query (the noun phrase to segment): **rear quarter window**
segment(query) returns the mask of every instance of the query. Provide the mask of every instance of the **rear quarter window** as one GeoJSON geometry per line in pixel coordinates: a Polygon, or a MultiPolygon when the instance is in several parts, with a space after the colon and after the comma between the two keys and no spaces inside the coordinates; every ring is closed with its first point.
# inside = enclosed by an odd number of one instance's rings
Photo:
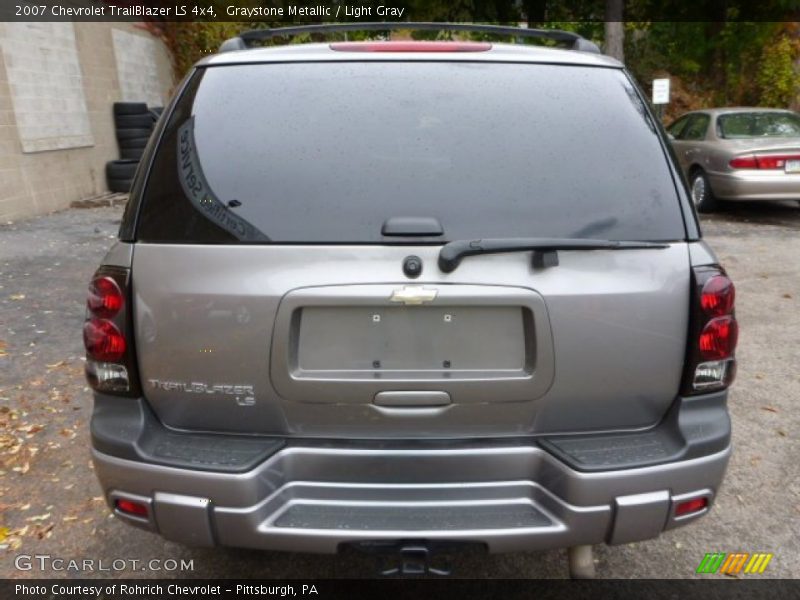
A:
{"type": "Polygon", "coordinates": [[[441,240],[489,237],[574,237],[643,240],[677,240],[686,237],[677,192],[659,136],[641,98],[624,72],[618,69],[562,65],[449,62],[362,62],[255,64],[198,68],[168,120],[144,189],[136,236],[142,241],[192,243],[380,243],[382,222],[391,217],[435,217],[445,229],[441,240]]]}

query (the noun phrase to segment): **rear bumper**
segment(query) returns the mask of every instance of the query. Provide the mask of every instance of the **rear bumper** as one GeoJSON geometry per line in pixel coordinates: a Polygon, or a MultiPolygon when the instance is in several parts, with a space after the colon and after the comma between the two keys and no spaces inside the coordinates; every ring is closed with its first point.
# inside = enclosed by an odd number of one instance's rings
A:
{"type": "MultiPolygon", "coordinates": [[[[669,417],[661,427],[671,427],[671,437],[684,439],[679,459],[632,467],[631,452],[639,452],[639,458],[653,463],[654,441],[626,443],[626,435],[607,436],[593,446],[581,435],[578,447],[562,439],[470,442],[364,443],[299,441],[273,446],[266,458],[251,459],[244,470],[221,467],[158,464],[141,458],[112,456],[113,448],[103,441],[103,409],[93,417],[94,462],[96,472],[112,510],[116,498],[129,498],[151,505],[148,519],[116,514],[129,523],[155,531],[169,539],[192,545],[220,545],[291,551],[336,552],[341,544],[371,541],[459,541],[483,544],[492,552],[535,550],[605,542],[615,544],[653,538],[664,530],[693,521],[709,509],[679,518],[675,514],[676,501],[703,495],[711,505],[722,480],[730,454],[729,425],[723,395],[712,395],[704,406],[694,399],[669,417]]],[[[214,454],[226,454],[218,447],[214,454]]]]}
{"type": "Polygon", "coordinates": [[[709,173],[709,180],[714,194],[721,199],[730,200],[800,200],[800,174],[787,174],[781,171],[771,172],[743,171],[738,173],[709,173]]]}

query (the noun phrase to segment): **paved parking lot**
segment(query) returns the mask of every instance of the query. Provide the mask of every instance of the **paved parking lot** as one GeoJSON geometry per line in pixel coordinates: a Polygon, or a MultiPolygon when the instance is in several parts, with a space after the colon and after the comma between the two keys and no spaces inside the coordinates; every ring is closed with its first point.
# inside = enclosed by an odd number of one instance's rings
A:
{"type": "MultiPolygon", "coordinates": [[[[0,539],[0,577],[59,576],[54,571],[16,571],[14,564],[17,555],[47,554],[54,557],[102,560],[192,560],[194,570],[184,573],[129,569],[118,574],[147,577],[166,576],[311,578],[326,577],[370,577],[376,572],[373,558],[362,556],[314,556],[222,549],[189,549],[126,526],[109,516],[90,468],[87,425],[92,401],[83,379],[80,330],[83,319],[85,285],[116,232],[121,208],[74,209],[0,227],[0,539]]],[[[771,552],[775,555],[764,576],[800,578],[800,442],[800,251],[800,205],[788,204],[740,204],[704,220],[704,230],[738,287],[737,316],[741,325],[738,380],[731,394],[735,449],[724,487],[711,514],[690,527],[675,530],[654,541],[619,547],[597,548],[598,572],[603,577],[691,577],[705,552],[771,552]]],[[[460,555],[454,562],[454,575],[468,577],[563,577],[566,573],[566,552],[554,551],[500,556],[460,555]]]]}

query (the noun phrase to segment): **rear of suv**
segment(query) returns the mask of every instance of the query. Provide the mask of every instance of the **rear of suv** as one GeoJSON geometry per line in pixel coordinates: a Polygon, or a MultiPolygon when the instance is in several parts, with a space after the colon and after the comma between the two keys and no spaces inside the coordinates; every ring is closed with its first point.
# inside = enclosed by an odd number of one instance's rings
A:
{"type": "MultiPolygon", "coordinates": [[[[731,451],[726,391],[735,373],[734,287],[704,241],[664,133],[627,71],[584,40],[564,34],[579,50],[472,42],[381,42],[310,44],[222,52],[196,64],[160,120],[135,179],[119,236],[91,282],[85,329],[87,375],[96,396],[91,428],[95,469],[111,509],[123,520],[183,543],[332,553],[347,545],[424,554],[443,544],[474,544],[495,552],[569,547],[573,576],[591,574],[591,544],[647,540],[708,513],[720,486],[731,451]]],[[[225,48],[246,46],[240,37],[225,48]]]]}

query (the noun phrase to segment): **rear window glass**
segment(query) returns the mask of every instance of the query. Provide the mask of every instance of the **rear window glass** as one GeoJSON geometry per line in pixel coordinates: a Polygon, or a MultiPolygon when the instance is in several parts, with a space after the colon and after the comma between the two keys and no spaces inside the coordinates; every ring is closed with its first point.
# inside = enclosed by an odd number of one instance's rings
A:
{"type": "Polygon", "coordinates": [[[752,112],[748,113],[738,113],[718,116],[718,124],[722,137],[732,139],[756,138],[765,137],[800,137],[800,115],[794,113],[766,112],[752,112]]]}
{"type": "Polygon", "coordinates": [[[617,69],[546,65],[446,62],[341,62],[333,63],[259,64],[200,68],[170,117],[146,184],[137,235],[142,241],[196,243],[365,243],[414,241],[381,236],[381,225],[391,217],[434,217],[445,230],[441,240],[490,237],[571,237],[642,240],[674,240],[686,237],[676,189],[654,126],[640,98],[625,74],[617,69]]]}

